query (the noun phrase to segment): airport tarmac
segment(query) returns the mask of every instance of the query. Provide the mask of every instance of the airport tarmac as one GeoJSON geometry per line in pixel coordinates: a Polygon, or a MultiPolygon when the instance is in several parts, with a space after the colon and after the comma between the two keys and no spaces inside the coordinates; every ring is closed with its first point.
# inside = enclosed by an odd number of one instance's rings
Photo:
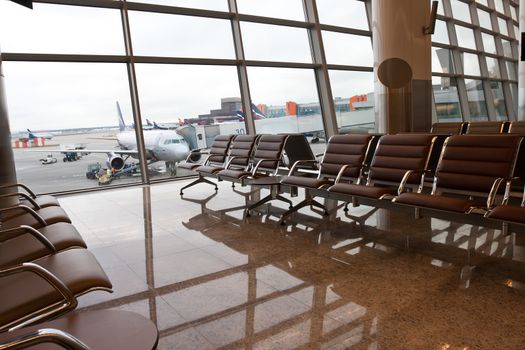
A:
{"type": "MultiPolygon", "coordinates": [[[[114,133],[92,133],[88,134],[58,135],[51,140],[46,140],[46,146],[35,148],[13,148],[18,182],[25,183],[38,193],[48,193],[93,188],[131,183],[141,183],[140,173],[130,176],[122,176],[108,185],[99,185],[97,179],[91,180],[86,178],[86,173],[89,165],[99,163],[106,168],[106,154],[91,153],[76,161],[68,162],[63,161],[64,155],[54,150],[66,145],[84,144],[88,149],[118,150],[114,137],[114,133]],[[57,159],[57,163],[42,165],[40,159],[45,158],[48,154],[57,159]]],[[[152,179],[162,179],[170,176],[165,171],[164,161],[149,167],[153,170],[150,174],[152,179]]],[[[176,176],[184,176],[193,175],[190,171],[179,169],[176,176]]],[[[126,163],[138,163],[137,159],[129,158],[126,163]]]]}
{"type": "MultiPolygon", "coordinates": [[[[13,148],[18,181],[26,184],[37,193],[49,193],[78,190],[102,187],[109,187],[122,184],[135,183],[141,183],[140,173],[129,176],[124,175],[107,185],[99,185],[97,179],[92,180],[85,177],[89,165],[98,163],[106,167],[107,154],[92,153],[84,156],[79,160],[71,162],[63,162],[64,155],[56,150],[69,145],[84,144],[86,149],[113,150],[117,151],[115,133],[107,132],[103,133],[76,134],[66,135],[57,135],[51,140],[46,140],[46,146],[35,148],[13,148]],[[48,155],[57,158],[57,163],[42,165],[40,160],[48,155]]],[[[155,181],[172,177],[166,172],[164,162],[159,162],[150,166],[150,178],[155,181]]],[[[311,144],[313,154],[322,154],[325,148],[324,143],[311,144]]],[[[178,169],[176,178],[195,175],[193,172],[183,169],[178,169]]],[[[139,163],[137,159],[129,158],[126,163],[139,163]]]]}

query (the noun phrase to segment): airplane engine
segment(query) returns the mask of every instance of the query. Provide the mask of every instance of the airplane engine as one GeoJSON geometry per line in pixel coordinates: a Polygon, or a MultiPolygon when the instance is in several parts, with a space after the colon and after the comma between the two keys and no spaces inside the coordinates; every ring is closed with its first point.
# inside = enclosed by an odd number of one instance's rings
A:
{"type": "Polygon", "coordinates": [[[122,169],[124,166],[125,162],[123,158],[115,154],[111,154],[108,158],[106,162],[108,168],[117,170],[117,171],[122,169]]]}

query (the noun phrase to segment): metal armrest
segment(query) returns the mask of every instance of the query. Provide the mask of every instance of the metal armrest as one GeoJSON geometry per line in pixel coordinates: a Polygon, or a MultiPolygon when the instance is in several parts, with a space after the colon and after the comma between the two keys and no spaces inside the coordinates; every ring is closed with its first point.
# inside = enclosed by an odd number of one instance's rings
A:
{"type": "Polygon", "coordinates": [[[52,305],[38,312],[30,314],[10,323],[0,326],[0,331],[12,330],[20,328],[32,323],[60,314],[73,309],[77,306],[78,302],[71,290],[59,279],[49,271],[38,265],[33,263],[23,263],[23,264],[2,270],[0,270],[0,278],[24,272],[30,272],[35,274],[40,277],[45,281],[62,296],[63,300],[61,303],[52,305]]]}
{"type": "Polygon", "coordinates": [[[32,198],[36,198],[36,195],[29,187],[22,183],[14,183],[16,184],[12,184],[4,185],[0,186],[0,190],[3,189],[15,187],[20,187],[24,189],[32,198]]]}
{"type": "Polygon", "coordinates": [[[35,211],[27,206],[23,205],[16,205],[18,206],[14,206],[5,208],[0,208],[0,213],[16,210],[23,210],[27,212],[33,216],[38,222],[44,226],[47,226],[47,222],[35,211]]]}
{"type": "Polygon", "coordinates": [[[424,177],[425,171],[417,170],[408,170],[404,175],[399,185],[398,190],[398,195],[402,194],[404,192],[405,188],[406,185],[409,178],[412,174],[420,174],[422,173],[424,177]]]}
{"type": "Polygon", "coordinates": [[[209,149],[205,148],[200,148],[202,149],[197,149],[191,150],[187,157],[186,156],[185,162],[189,163],[193,163],[190,158],[196,154],[209,154],[209,149]]]}
{"type": "Polygon", "coordinates": [[[341,180],[343,177],[343,176],[347,169],[352,168],[358,168],[354,165],[346,164],[348,165],[344,165],[339,171],[335,181],[335,184],[338,184],[341,180]]]}
{"type": "Polygon", "coordinates": [[[497,178],[494,182],[487,198],[487,209],[488,209],[492,208],[497,195],[502,182],[503,183],[508,183],[502,178],[497,178]]]}
{"type": "Polygon", "coordinates": [[[34,199],[29,195],[25,193],[21,192],[16,192],[12,193],[2,194],[0,195],[0,199],[3,198],[11,197],[15,196],[22,197],[30,202],[34,209],[36,210],[41,209],[40,205],[38,205],[34,199]]]}
{"type": "Polygon", "coordinates": [[[281,160],[281,158],[272,159],[268,158],[263,158],[258,161],[252,172],[252,175],[255,175],[257,173],[258,169],[263,162],[272,161],[280,162],[281,160]]]}
{"type": "Polygon", "coordinates": [[[51,253],[56,253],[57,251],[54,245],[40,232],[32,227],[25,225],[21,225],[21,226],[14,228],[0,231],[0,242],[8,240],[17,236],[21,234],[26,234],[26,233],[31,235],[41,242],[45,247],[51,251],[51,253]]]}
{"type": "Polygon", "coordinates": [[[66,349],[71,350],[91,350],[88,346],[77,338],[66,332],[57,329],[43,328],[20,336],[11,340],[8,342],[0,345],[0,350],[15,349],[22,349],[45,343],[53,343],[66,349]]]}
{"type": "Polygon", "coordinates": [[[310,163],[313,164],[317,164],[320,162],[316,160],[297,160],[293,165],[288,174],[288,176],[292,176],[294,173],[297,167],[302,164],[306,164],[310,163]]]}
{"type": "Polygon", "coordinates": [[[230,157],[225,167],[225,169],[229,169],[230,166],[233,160],[240,159],[249,159],[252,157],[246,156],[232,156],[234,157],[230,157]]]}

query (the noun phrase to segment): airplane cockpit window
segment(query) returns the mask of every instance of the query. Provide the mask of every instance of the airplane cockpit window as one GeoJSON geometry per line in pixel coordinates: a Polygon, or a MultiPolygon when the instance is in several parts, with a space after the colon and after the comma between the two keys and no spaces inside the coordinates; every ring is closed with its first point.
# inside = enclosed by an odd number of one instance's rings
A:
{"type": "Polygon", "coordinates": [[[172,138],[171,143],[176,144],[180,143],[181,142],[177,139],[173,139],[172,138]]]}

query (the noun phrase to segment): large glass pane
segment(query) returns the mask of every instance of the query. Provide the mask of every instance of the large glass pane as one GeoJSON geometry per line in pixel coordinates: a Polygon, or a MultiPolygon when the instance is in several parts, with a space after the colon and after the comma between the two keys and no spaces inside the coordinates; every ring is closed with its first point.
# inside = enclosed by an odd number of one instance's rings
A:
{"type": "Polygon", "coordinates": [[[321,23],[358,29],[369,30],[368,19],[364,2],[355,0],[317,0],[317,6],[319,17],[321,23]]]}
{"type": "Polygon", "coordinates": [[[471,121],[488,121],[488,116],[485,97],[483,86],[483,81],[479,80],[466,79],[465,81],[467,92],[467,97],[469,106],[470,116],[471,121]]]}
{"type": "Polygon", "coordinates": [[[442,0],[438,0],[438,11],[437,13],[441,15],[445,15],[444,12],[444,8],[442,0]]]}
{"type": "Polygon", "coordinates": [[[488,70],[488,76],[491,78],[497,78],[497,79],[501,78],[501,77],[498,60],[496,58],[486,57],[487,66],[488,70]]]}
{"type": "Polygon", "coordinates": [[[502,35],[509,36],[508,28],[507,25],[507,21],[504,19],[500,17],[498,17],[498,21],[499,31],[502,35]]]}
{"type": "Polygon", "coordinates": [[[496,116],[498,120],[508,120],[508,117],[505,105],[505,101],[503,91],[502,83],[493,81],[491,82],[490,83],[492,92],[494,100],[494,107],[496,112],[496,116]]]}
{"type": "Polygon", "coordinates": [[[517,70],[516,63],[512,61],[506,61],[506,66],[508,75],[508,79],[513,80],[517,80],[517,70]]]}
{"type": "Polygon", "coordinates": [[[347,34],[326,31],[322,31],[323,40],[327,62],[330,64],[336,64],[362,66],[373,67],[373,56],[372,45],[370,37],[347,34]]]}
{"type": "Polygon", "coordinates": [[[465,3],[458,0],[451,0],[451,8],[452,6],[453,17],[459,20],[470,23],[471,22],[471,18],[470,14],[469,5],[465,3]]]}
{"type": "Polygon", "coordinates": [[[496,11],[504,14],[505,13],[504,8],[503,0],[494,0],[496,11]]]}
{"type": "Polygon", "coordinates": [[[137,150],[134,130],[130,126],[132,122],[127,72],[125,64],[81,63],[54,63],[4,62],[4,70],[15,159],[18,180],[25,183],[38,192],[51,192],[84,189],[99,186],[95,174],[102,176],[102,183],[106,181],[116,184],[142,181],[135,167],[138,161],[136,152],[124,163],[117,165],[127,154],[118,155],[120,143],[126,141],[126,147],[137,150]],[[129,129],[119,131],[119,116],[115,101],[119,102],[123,118],[129,129]],[[84,153],[78,153],[78,149],[85,149],[84,153]],[[34,138],[29,134],[28,129],[34,133],[34,138]],[[87,151],[103,150],[99,153],[87,151]],[[109,151],[114,151],[114,155],[108,155],[109,151]],[[24,148],[33,146],[30,151],[24,148]],[[35,147],[43,144],[47,147],[35,147]],[[68,153],[59,151],[68,149],[68,153]]]}
{"type": "Polygon", "coordinates": [[[441,77],[432,77],[432,84],[437,117],[440,122],[455,121],[462,121],[461,111],[459,101],[458,91],[455,78],[441,77]]]}
{"type": "Polygon", "coordinates": [[[486,0],[476,0],[476,2],[482,4],[486,6],[490,6],[488,4],[488,1],[486,0]]]}
{"type": "Polygon", "coordinates": [[[477,10],[478,14],[479,22],[481,27],[491,30],[492,30],[492,24],[490,14],[489,12],[479,9],[477,10]]]}
{"type": "Polygon", "coordinates": [[[468,53],[461,53],[461,55],[463,63],[463,70],[465,75],[470,75],[479,76],[480,74],[480,69],[478,57],[477,55],[468,53]]]}
{"type": "Polygon", "coordinates": [[[432,47],[432,73],[454,73],[454,68],[452,56],[450,50],[436,47],[432,47]]]}
{"type": "MultiPolygon", "coordinates": [[[[166,154],[164,161],[157,164],[156,178],[191,175],[191,172],[176,168],[175,164],[184,154],[184,148],[205,148],[210,146],[215,136],[219,134],[245,134],[244,122],[240,121],[238,116],[241,106],[237,72],[235,67],[212,66],[176,65],[136,64],[136,71],[143,118],[162,126],[174,129],[166,130],[167,134],[162,136],[164,140],[159,145],[160,152],[165,149],[162,154],[166,154]],[[177,131],[182,131],[185,137],[184,141],[177,137],[177,131]],[[190,124],[198,124],[197,128],[190,124]],[[182,129],[179,125],[186,125],[182,129]]],[[[145,137],[150,132],[153,136],[153,131],[147,131],[145,137]]]]}
{"type": "Polygon", "coordinates": [[[134,51],[135,55],[214,58],[235,58],[231,25],[228,20],[205,18],[189,16],[130,11],[130,22],[134,51]]]}
{"type": "Polygon", "coordinates": [[[435,31],[433,35],[432,36],[432,41],[438,43],[449,44],[450,42],[448,34],[447,26],[446,22],[438,20],[436,22],[435,31]]]}
{"type": "MultiPolygon", "coordinates": [[[[248,72],[252,101],[264,115],[255,121],[256,133],[303,133],[309,135],[314,142],[324,138],[324,128],[317,90],[316,80],[313,70],[305,69],[271,68],[261,67],[248,67],[248,72]]],[[[318,149],[313,152],[324,149],[324,144],[318,149]]]]}
{"type": "Polygon", "coordinates": [[[512,47],[511,42],[507,40],[501,39],[503,49],[503,53],[505,57],[513,58],[512,47]]]}
{"type": "Polygon", "coordinates": [[[458,25],[455,25],[458,43],[459,46],[462,47],[472,49],[476,49],[476,45],[474,37],[474,33],[472,29],[458,25]]]}
{"type": "Polygon", "coordinates": [[[279,0],[267,0],[263,1],[257,0],[237,0],[237,5],[239,13],[270,17],[304,21],[305,19],[302,0],[289,0],[285,1],[279,0]]]}
{"type": "Polygon", "coordinates": [[[493,54],[497,54],[497,53],[494,36],[485,33],[481,33],[482,37],[483,44],[484,48],[484,51],[487,53],[493,54]]]}
{"type": "Polygon", "coordinates": [[[337,71],[333,70],[329,72],[336,113],[337,122],[340,133],[353,132],[366,132],[374,130],[375,125],[374,104],[374,78],[372,72],[337,71]]]}
{"type": "Polygon", "coordinates": [[[514,21],[518,21],[518,8],[515,6],[511,5],[510,8],[511,16],[514,21]]]}
{"type": "Polygon", "coordinates": [[[9,1],[0,1],[0,40],[3,52],[46,53],[87,54],[125,54],[121,20],[119,10],[85,7],[41,4],[35,3],[33,11],[9,1]],[[96,17],[96,26],[92,21],[96,17]]]}
{"type": "Polygon", "coordinates": [[[226,0],[134,0],[134,2],[154,4],[173,6],[204,9],[220,11],[228,11],[228,5],[226,0]]]}
{"type": "Polygon", "coordinates": [[[312,60],[307,31],[302,28],[295,28],[275,25],[259,24],[246,22],[242,22],[241,26],[243,37],[243,43],[246,59],[253,60],[276,61],[285,61],[294,62],[311,63],[312,60]]]}

